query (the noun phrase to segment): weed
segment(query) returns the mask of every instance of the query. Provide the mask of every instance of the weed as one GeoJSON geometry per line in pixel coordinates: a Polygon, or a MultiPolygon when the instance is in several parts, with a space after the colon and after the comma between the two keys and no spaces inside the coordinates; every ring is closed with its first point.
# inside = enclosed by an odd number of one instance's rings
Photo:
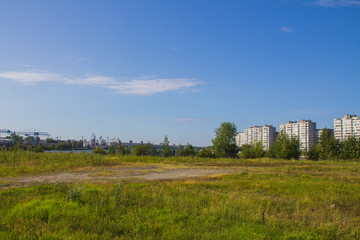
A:
{"type": "Polygon", "coordinates": [[[69,190],[67,195],[67,199],[70,201],[74,202],[76,201],[80,201],[82,195],[83,189],[81,186],[76,185],[74,186],[70,189],[69,190]]]}

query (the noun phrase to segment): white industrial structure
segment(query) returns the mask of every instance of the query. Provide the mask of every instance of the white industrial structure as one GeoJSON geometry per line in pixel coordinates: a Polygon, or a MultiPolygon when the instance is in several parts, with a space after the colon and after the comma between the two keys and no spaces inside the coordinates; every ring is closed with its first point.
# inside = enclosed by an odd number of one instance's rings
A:
{"type": "Polygon", "coordinates": [[[261,141],[265,150],[269,150],[270,147],[275,140],[276,130],[276,128],[271,125],[265,125],[263,126],[255,126],[244,130],[244,132],[237,133],[236,138],[236,144],[240,147],[245,144],[254,144],[261,141]]]}
{"type": "Polygon", "coordinates": [[[301,122],[291,121],[289,121],[285,124],[281,124],[280,127],[280,131],[286,134],[290,137],[298,137],[300,142],[300,149],[308,151],[315,142],[316,127],[316,123],[311,121],[312,120],[301,120],[301,122]]]}
{"type": "Polygon", "coordinates": [[[334,132],[335,138],[341,141],[342,141],[349,137],[354,136],[358,139],[360,138],[360,117],[353,115],[346,114],[343,118],[338,118],[334,119],[334,132]]]}

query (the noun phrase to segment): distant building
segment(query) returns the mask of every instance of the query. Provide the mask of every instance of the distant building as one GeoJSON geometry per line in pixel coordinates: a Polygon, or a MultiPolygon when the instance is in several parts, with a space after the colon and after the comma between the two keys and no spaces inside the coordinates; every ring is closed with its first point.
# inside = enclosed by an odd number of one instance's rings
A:
{"type": "Polygon", "coordinates": [[[325,128],[321,129],[316,129],[315,136],[315,142],[319,142],[319,140],[324,130],[330,131],[329,132],[329,134],[333,136],[334,134],[334,130],[332,129],[325,128]]]}
{"type": "Polygon", "coordinates": [[[308,151],[315,142],[316,124],[317,123],[310,121],[312,120],[301,120],[301,122],[291,121],[289,121],[285,124],[281,124],[280,127],[280,131],[286,134],[290,137],[298,137],[300,142],[300,149],[308,151]]]}
{"type": "Polygon", "coordinates": [[[254,144],[261,141],[265,150],[268,150],[272,144],[275,140],[276,128],[271,125],[265,125],[263,126],[256,126],[245,129],[243,133],[238,133],[236,136],[236,144],[240,147],[245,144],[254,144]]]}
{"type": "Polygon", "coordinates": [[[356,138],[360,138],[360,117],[355,116],[357,115],[351,115],[347,114],[342,118],[338,118],[334,119],[334,132],[335,138],[341,141],[342,141],[351,136],[355,136],[356,138]]]}

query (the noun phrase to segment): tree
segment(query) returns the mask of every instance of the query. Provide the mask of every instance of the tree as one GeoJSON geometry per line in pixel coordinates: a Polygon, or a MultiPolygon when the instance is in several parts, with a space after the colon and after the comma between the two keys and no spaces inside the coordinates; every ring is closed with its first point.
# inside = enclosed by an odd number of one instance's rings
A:
{"type": "Polygon", "coordinates": [[[156,156],[157,154],[156,148],[150,143],[146,144],[143,144],[135,146],[134,151],[134,155],[137,156],[156,156]]]}
{"type": "Polygon", "coordinates": [[[214,155],[211,147],[208,147],[201,149],[197,154],[196,156],[198,157],[205,158],[212,158],[216,157],[214,155]]]}
{"type": "Polygon", "coordinates": [[[278,136],[276,140],[272,145],[266,155],[271,158],[284,159],[297,159],[301,156],[300,143],[299,138],[295,137],[290,137],[282,132],[278,135],[278,136]]]}
{"type": "Polygon", "coordinates": [[[340,147],[341,145],[341,150],[339,156],[342,159],[356,159],[360,157],[360,149],[358,148],[359,144],[359,140],[357,138],[353,136],[346,138],[345,140],[341,142],[340,147]]]}
{"type": "Polygon", "coordinates": [[[180,144],[177,149],[177,156],[195,156],[196,154],[196,152],[194,148],[191,144],[188,143],[184,148],[184,146],[180,144]]]}
{"type": "Polygon", "coordinates": [[[319,141],[316,147],[317,155],[318,153],[318,158],[323,160],[331,158],[335,158],[338,154],[338,149],[339,143],[331,133],[328,129],[324,129],[319,139],[319,141]]]}
{"type": "Polygon", "coordinates": [[[193,156],[195,155],[195,151],[194,147],[190,144],[189,143],[185,146],[185,150],[184,148],[186,155],[187,156],[193,156]]]}
{"type": "Polygon", "coordinates": [[[183,145],[179,144],[179,146],[177,148],[176,155],[181,157],[186,156],[186,152],[183,145]]]}
{"type": "Polygon", "coordinates": [[[119,144],[117,147],[117,154],[121,155],[124,156],[122,155],[126,155],[130,154],[131,150],[127,147],[120,143],[119,144]]]}
{"type": "Polygon", "coordinates": [[[169,145],[169,141],[167,136],[166,134],[164,139],[163,146],[163,156],[165,157],[169,157],[173,155],[173,153],[169,145]]]}
{"type": "Polygon", "coordinates": [[[215,129],[215,133],[216,135],[214,139],[212,141],[213,145],[213,149],[216,157],[236,157],[236,156],[238,152],[238,148],[235,143],[235,137],[237,129],[234,123],[226,122],[222,122],[219,128],[215,129]]]}
{"type": "Polygon", "coordinates": [[[167,135],[165,135],[164,139],[163,146],[169,146],[170,143],[169,142],[167,135]]]}
{"type": "Polygon", "coordinates": [[[114,146],[112,144],[108,149],[108,154],[111,155],[115,155],[116,151],[114,146]]]}
{"type": "Polygon", "coordinates": [[[241,147],[241,157],[244,158],[260,158],[264,157],[265,153],[264,148],[261,141],[259,141],[254,144],[250,145],[246,144],[241,147]]]}
{"type": "Polygon", "coordinates": [[[247,159],[250,158],[255,158],[255,156],[252,145],[248,144],[245,144],[241,146],[240,150],[240,154],[241,158],[247,159]]]}
{"type": "Polygon", "coordinates": [[[241,149],[241,151],[240,156],[243,158],[260,158],[264,157],[265,153],[263,145],[261,141],[259,141],[252,145],[246,144],[242,145],[240,149],[241,149]]]}
{"type": "Polygon", "coordinates": [[[173,152],[169,146],[166,146],[163,150],[163,156],[165,157],[169,157],[173,156],[173,152]]]}

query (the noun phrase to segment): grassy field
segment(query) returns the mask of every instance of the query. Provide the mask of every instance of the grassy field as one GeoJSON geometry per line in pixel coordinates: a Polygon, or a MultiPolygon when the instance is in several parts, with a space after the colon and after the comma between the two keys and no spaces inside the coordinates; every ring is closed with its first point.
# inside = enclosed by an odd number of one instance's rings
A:
{"type": "Polygon", "coordinates": [[[115,166],[125,162],[145,165],[165,163],[174,167],[187,165],[211,168],[238,169],[238,173],[167,181],[146,181],[138,182],[124,181],[116,183],[81,183],[38,184],[0,189],[0,239],[360,239],[360,162],[330,161],[323,162],[275,160],[267,159],[244,160],[236,159],[161,158],[151,157],[112,157],[81,154],[39,154],[19,152],[17,157],[8,153],[1,153],[0,172],[2,177],[46,174],[50,172],[71,171],[81,167],[115,166]],[[5,159],[4,154],[10,154],[5,159]]]}

